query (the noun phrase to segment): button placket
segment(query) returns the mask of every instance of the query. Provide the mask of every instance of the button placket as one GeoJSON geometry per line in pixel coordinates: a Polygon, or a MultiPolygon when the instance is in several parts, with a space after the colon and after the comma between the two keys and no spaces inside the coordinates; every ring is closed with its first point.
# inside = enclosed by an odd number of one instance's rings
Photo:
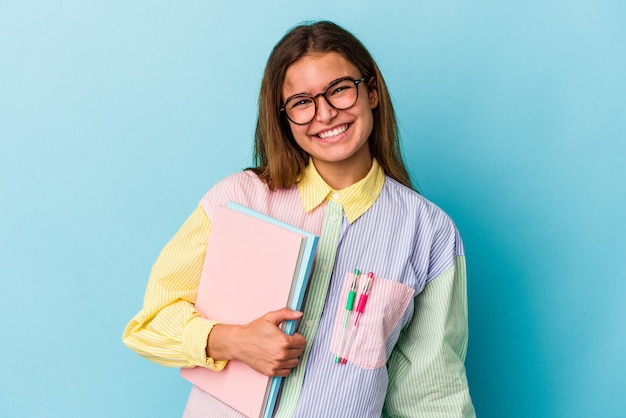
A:
{"type": "Polygon", "coordinates": [[[300,366],[293,370],[286,378],[286,384],[290,388],[285,390],[275,416],[276,418],[292,416],[299,398],[306,366],[311,347],[310,343],[316,334],[329,285],[340,235],[343,215],[342,205],[330,199],[327,203],[325,218],[323,222],[318,249],[316,264],[311,280],[300,328],[298,332],[306,338],[307,344],[301,358],[300,366]]]}

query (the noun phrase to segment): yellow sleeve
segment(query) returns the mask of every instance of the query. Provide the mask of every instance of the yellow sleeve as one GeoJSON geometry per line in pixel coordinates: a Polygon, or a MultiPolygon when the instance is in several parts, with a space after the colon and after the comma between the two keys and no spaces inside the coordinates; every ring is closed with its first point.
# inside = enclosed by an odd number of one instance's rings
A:
{"type": "Polygon", "coordinates": [[[211,224],[202,208],[198,207],[190,216],[162,251],[152,269],[144,300],[143,309],[128,323],[123,334],[123,341],[131,349],[147,359],[168,367],[188,367],[201,366],[217,370],[223,369],[227,361],[215,361],[206,355],[206,347],[208,336],[216,322],[205,319],[194,307],[208,240],[211,230],[211,224]]]}

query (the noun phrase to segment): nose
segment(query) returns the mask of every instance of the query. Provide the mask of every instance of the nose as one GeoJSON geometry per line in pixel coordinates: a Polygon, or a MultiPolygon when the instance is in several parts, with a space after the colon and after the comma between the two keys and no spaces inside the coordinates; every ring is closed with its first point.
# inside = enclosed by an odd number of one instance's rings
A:
{"type": "Polygon", "coordinates": [[[316,111],[315,120],[316,120],[322,123],[326,123],[333,119],[337,114],[338,110],[331,106],[328,101],[324,95],[320,95],[315,98],[316,102],[316,111]]]}

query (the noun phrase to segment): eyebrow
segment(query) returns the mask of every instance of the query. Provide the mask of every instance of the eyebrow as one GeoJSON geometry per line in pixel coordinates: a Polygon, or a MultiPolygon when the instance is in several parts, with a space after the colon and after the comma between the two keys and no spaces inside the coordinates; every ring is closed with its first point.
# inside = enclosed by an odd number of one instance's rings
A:
{"type": "MultiPolygon", "coordinates": [[[[324,92],[334,83],[340,80],[346,79],[350,79],[354,80],[351,76],[347,75],[347,76],[338,77],[327,84],[321,92],[317,94],[322,94],[322,92],[324,92]]],[[[284,100],[284,104],[285,103],[292,99],[292,98],[304,96],[311,97],[317,96],[310,93],[302,92],[291,95],[284,100]]]]}

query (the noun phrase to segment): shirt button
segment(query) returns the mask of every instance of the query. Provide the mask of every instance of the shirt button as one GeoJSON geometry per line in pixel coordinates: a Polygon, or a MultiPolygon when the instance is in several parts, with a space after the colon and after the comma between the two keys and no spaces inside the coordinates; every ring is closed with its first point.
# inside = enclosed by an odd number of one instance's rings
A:
{"type": "Polygon", "coordinates": [[[307,320],[305,324],[307,328],[311,328],[313,325],[313,320],[309,319],[310,320],[307,320]]]}
{"type": "Polygon", "coordinates": [[[339,200],[340,197],[339,193],[333,193],[333,198],[339,200]]]}
{"type": "Polygon", "coordinates": [[[326,271],[327,273],[328,269],[327,265],[322,265],[320,268],[321,271],[325,273],[326,271]]]}

